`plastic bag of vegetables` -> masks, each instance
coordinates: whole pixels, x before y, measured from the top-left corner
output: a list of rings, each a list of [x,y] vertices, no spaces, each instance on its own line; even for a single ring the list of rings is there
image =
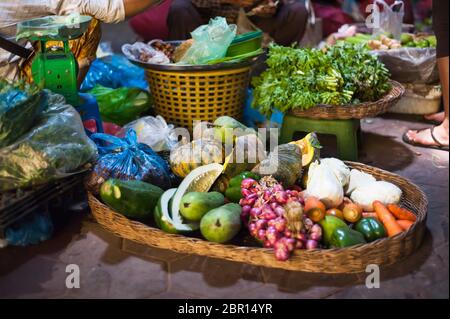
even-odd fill
[[[0,149],[0,191],[5,191],[47,183],[52,180],[74,174],[84,170],[83,165],[94,159],[96,155],[96,148],[94,143],[87,137],[79,114],[72,106],[66,104],[63,96],[43,91],[43,111],[36,119],[35,126],[13,144]]]
[[[176,178],[171,171],[167,162],[160,157],[146,144],[138,143],[136,133],[133,129],[129,129],[123,138],[101,133],[91,135],[91,139],[98,145],[99,157],[91,175],[88,177],[87,184],[88,189],[95,194],[98,194],[101,185],[107,180],[111,178],[122,180],[140,180],[157,186],[165,190],[169,188],[176,182]]]
[[[41,92],[36,86],[23,83],[23,82],[10,83],[0,80],[0,147],[4,147],[16,141],[19,137],[27,132],[32,126],[42,108],[41,99]]]

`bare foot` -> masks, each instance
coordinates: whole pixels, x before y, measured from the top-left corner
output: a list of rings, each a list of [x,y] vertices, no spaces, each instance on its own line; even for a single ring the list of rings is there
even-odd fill
[[[448,146],[449,144],[449,133],[447,129],[443,125],[439,125],[434,128],[434,136],[438,143],[434,140],[431,133],[431,129],[422,130],[416,131],[418,130],[409,130],[406,134],[409,140],[419,144],[433,146],[443,146],[441,145]]]
[[[438,123],[442,123],[444,121],[445,117],[445,113],[443,112],[438,112],[440,113],[428,114],[430,115],[425,115],[424,118],[429,121],[433,121]]]

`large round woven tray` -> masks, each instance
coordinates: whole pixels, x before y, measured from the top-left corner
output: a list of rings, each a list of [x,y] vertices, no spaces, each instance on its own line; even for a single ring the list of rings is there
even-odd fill
[[[417,216],[417,222],[409,230],[391,238],[385,238],[366,244],[340,249],[304,250],[298,251],[286,262],[276,261],[272,249],[219,244],[206,241],[199,238],[168,234],[158,229],[128,219],[112,210],[102,203],[92,194],[88,194],[90,207],[93,215],[102,226],[119,236],[146,245],[166,249],[181,253],[195,254],[261,266],[297,271],[327,273],[353,273],[364,272],[368,264],[387,265],[400,261],[415,251],[420,245],[424,236],[427,211],[427,200],[425,195],[418,187],[402,177],[383,170],[357,163],[346,162],[352,167],[371,174],[378,179],[391,182],[399,186],[403,191],[401,204],[414,212]]]
[[[396,104],[405,93],[404,87],[398,82],[391,80],[391,89],[384,97],[377,101],[373,102],[367,102],[358,104],[340,105],[339,106],[333,105],[318,105],[306,110],[294,109],[289,113],[295,116],[317,119],[331,119],[336,120],[359,119],[375,117],[388,111],[388,109]]]

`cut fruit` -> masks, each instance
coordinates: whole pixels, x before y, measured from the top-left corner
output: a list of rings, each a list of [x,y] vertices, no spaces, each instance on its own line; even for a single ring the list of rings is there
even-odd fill
[[[190,224],[176,223],[171,216],[169,208],[173,199],[173,197],[177,191],[177,189],[169,189],[162,195],[156,208],[154,213],[155,221],[158,227],[162,230],[168,233],[176,234],[182,232],[189,232],[197,230],[199,226]]]
[[[320,156],[320,149],[321,147],[318,139],[316,133],[313,132],[304,137],[303,139],[296,141],[291,142],[290,144],[295,144],[300,147],[302,156],[302,167],[306,167],[312,162]]]
[[[163,193],[158,202],[158,204],[155,208],[154,213],[154,218],[156,223],[158,227],[165,232],[175,234],[180,233],[173,224],[173,222],[169,212],[169,203],[176,191],[175,187],[174,189],[170,189]]]
[[[185,177],[183,181],[178,188],[173,198],[173,201],[171,207],[172,219],[176,228],[181,227],[189,227],[193,230],[197,230],[200,226],[198,222],[194,223],[184,224],[183,219],[180,213],[180,205],[182,197],[189,192],[208,192],[223,171],[223,165],[214,163],[212,164],[206,165],[195,169]]]

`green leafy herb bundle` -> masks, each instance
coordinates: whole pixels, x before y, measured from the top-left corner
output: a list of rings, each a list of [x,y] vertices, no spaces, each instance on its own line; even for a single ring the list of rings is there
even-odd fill
[[[362,45],[357,45],[345,43],[340,43],[334,46],[322,50],[316,49],[300,49],[275,45],[271,45],[269,50],[268,69],[258,77],[253,78],[254,94],[253,107],[258,108],[265,116],[270,116],[273,108],[285,112],[295,108],[305,110],[319,104],[339,105],[352,104],[369,101],[374,101],[385,95],[390,88],[389,79],[390,74],[383,64]]]

